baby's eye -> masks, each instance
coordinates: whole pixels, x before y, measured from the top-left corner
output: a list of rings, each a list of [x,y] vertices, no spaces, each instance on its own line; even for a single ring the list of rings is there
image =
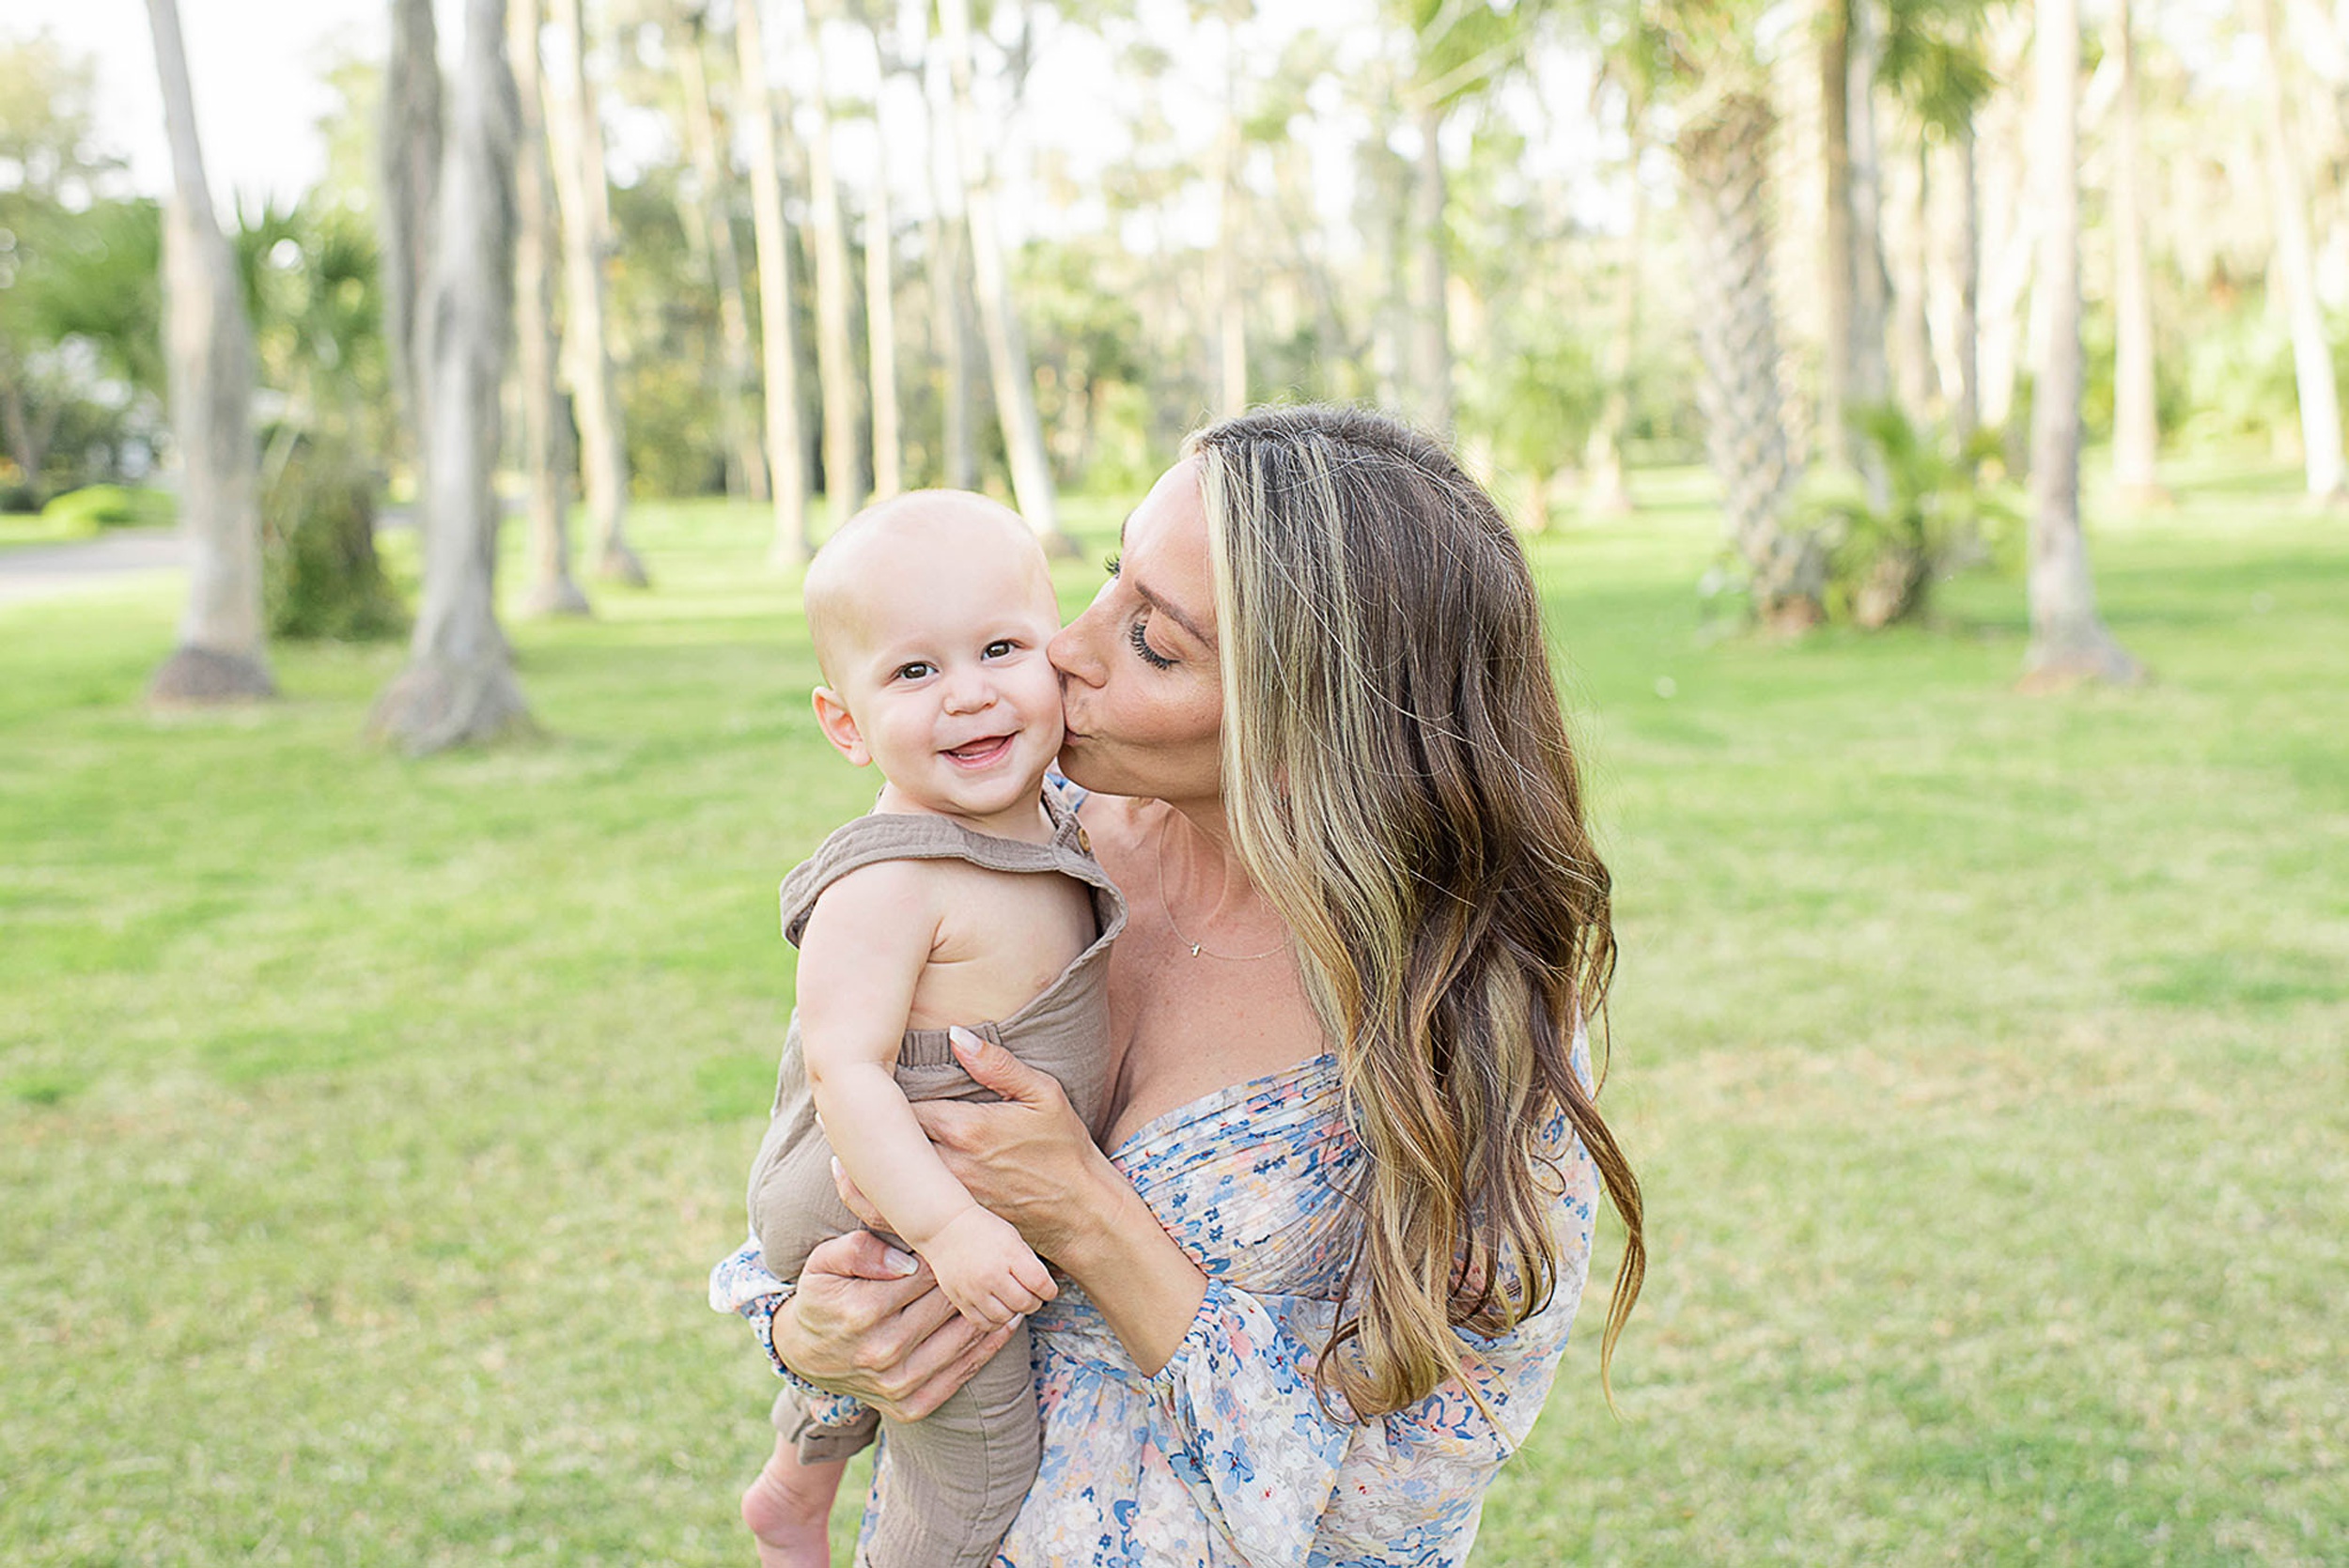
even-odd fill
[[[1011,639],[997,639],[987,644],[983,651],[983,658],[991,660],[1008,657],[1016,648],[1017,644]]]
[[[921,680],[933,673],[934,666],[926,661],[915,660],[900,666],[893,673],[893,678],[900,680]]]

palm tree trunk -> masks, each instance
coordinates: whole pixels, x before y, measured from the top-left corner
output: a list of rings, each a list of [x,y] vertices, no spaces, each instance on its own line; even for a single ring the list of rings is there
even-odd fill
[[[2051,316],[2035,355],[2030,478],[2031,516],[2028,582],[2031,634],[2025,660],[2025,680],[2032,686],[2060,686],[2089,679],[2132,681],[2142,672],[2110,637],[2099,617],[2078,505],[2081,366],[2077,96],[2079,52],[2077,0],[2041,0],[2034,48],[2037,125],[2031,151],[2040,184],[2036,204],[2042,215],[2038,277]]]
[[[1411,379],[1416,412],[1430,429],[1448,436],[1453,427],[1452,368],[1448,334],[1448,281],[1445,225],[1447,185],[1440,152],[1440,131],[1447,113],[1441,105],[1427,102],[1414,112],[1421,138],[1411,188],[1410,227],[1414,286],[1411,303]]]
[[[2272,0],[2251,0],[2253,30],[2259,38],[2266,66],[2263,127],[2273,206],[2275,237],[2271,280],[2284,298],[2291,327],[2309,494],[2328,505],[2349,499],[2349,469],[2345,471],[2339,398],[2321,302],[2316,290],[2306,193],[2298,160],[2299,151],[2287,100],[2281,51]]]
[[[821,399],[824,479],[832,529],[837,529],[863,506],[864,499],[861,406],[863,390],[854,357],[852,335],[853,287],[843,209],[832,154],[832,114],[826,99],[829,72],[824,64],[821,30],[825,10],[812,5],[807,10],[811,30],[806,45],[817,57],[817,82],[808,104],[812,132],[807,147],[817,309],[817,367]]]
[[[739,474],[742,494],[756,504],[770,500],[766,458],[748,400],[752,379],[750,337],[742,274],[733,226],[728,161],[723,158],[703,54],[707,13],[697,9],[690,14],[678,50],[686,99],[684,117],[689,152],[695,173],[688,216],[689,233],[706,237],[706,246],[719,305],[722,365],[721,401],[732,472]]]
[[[894,23],[877,10],[868,20],[879,75],[873,111],[876,149],[875,179],[867,210],[864,289],[866,305],[867,362],[871,390],[873,468],[875,499],[887,499],[906,488],[896,308],[896,240],[891,172],[903,164],[904,128],[889,111],[890,85],[902,81],[918,97],[921,84],[916,65],[898,40],[917,36],[926,12],[902,4]]]
[[[522,457],[529,485],[528,514],[532,580],[521,602],[523,614],[586,615],[592,609],[573,576],[567,511],[566,444],[561,435],[555,363],[553,260],[556,248],[552,177],[545,133],[538,53],[542,20],[542,0],[510,0],[507,50],[516,90],[518,144],[515,160],[516,354],[522,431]]]
[[[942,59],[925,60],[924,98],[928,166],[935,216],[927,225],[926,262],[934,351],[940,362],[943,483],[952,488],[973,489],[978,479],[972,412],[971,365],[973,337],[968,257],[969,237],[959,178],[954,167],[951,98]]]
[[[775,104],[770,91],[761,29],[760,0],[736,0],[737,46],[751,160],[754,224],[760,302],[767,453],[771,477],[775,524],[770,550],[770,563],[786,570],[804,564],[811,551],[801,395],[790,270],[789,237],[784,215]]]
[[[391,38],[379,131],[379,167],[382,187],[381,261],[385,335],[401,427],[414,455],[421,459],[426,424],[422,396],[428,346],[421,339],[419,301],[434,255],[433,217],[442,153],[442,86],[432,0],[392,0]]]
[[[432,348],[429,434],[423,524],[428,534],[424,592],[407,668],[380,696],[370,720],[370,730],[415,755],[529,729],[530,720],[495,613],[494,575],[500,511],[492,482],[500,431],[500,388],[504,379],[515,291],[515,170],[519,108],[506,57],[506,0],[467,0],[465,40],[441,188],[440,241],[427,302]]]
[[[1824,254],[1827,341],[1820,396],[1819,448],[1828,462],[1869,471],[1872,486],[1880,479],[1853,433],[1852,417],[1859,409],[1883,401],[1889,385],[1885,339],[1885,279],[1880,233],[1881,200],[1873,110],[1875,50],[1871,0],[1827,0],[1827,23],[1822,35],[1820,64],[1822,135],[1826,184]]]
[[[250,328],[233,258],[213,210],[202,157],[176,0],[147,0],[174,168],[165,223],[168,370],[173,431],[184,472],[180,511],[191,550],[189,598],[179,624],[177,647],[149,682],[149,700],[166,704],[208,704],[275,696],[264,644],[257,495],[257,456],[251,421],[253,358]]]
[[[1626,484],[1622,448],[1630,414],[1630,380],[1636,352],[1639,300],[1645,281],[1640,274],[1647,223],[1647,202],[1638,168],[1646,144],[1640,126],[1640,111],[1636,101],[1629,111],[1630,215],[1619,260],[1612,324],[1604,369],[1607,390],[1601,411],[1586,443],[1582,507],[1598,516],[1626,516],[1636,508]],[[1542,498],[1546,508],[1547,484],[1541,484]]]
[[[1921,128],[1907,178],[1903,182],[1903,220],[1899,240],[1901,264],[1894,272],[1892,341],[1895,376],[1901,408],[1912,425],[1921,429],[1931,418],[1936,396],[1936,367],[1930,342],[1927,298],[1930,272],[1931,148]]]
[[[2155,364],[2155,329],[2145,253],[2143,191],[2138,116],[2138,100],[2129,0],[2116,0],[2112,20],[2112,51],[2119,73],[2114,131],[2111,209],[2116,271],[2114,288],[2115,333],[2114,481],[2123,499],[2137,504],[2157,501],[2163,494],[2156,473],[2158,436]]]
[[[933,214],[925,223],[925,268],[931,354],[937,362],[941,402],[939,467],[945,486],[960,489],[976,488],[977,469],[972,425],[970,365],[972,337],[967,261],[968,231],[960,202],[960,181],[953,167],[953,134],[942,58],[926,55],[922,75],[926,159]]]
[[[2028,129],[2019,84],[2027,70],[2031,13],[2018,7],[1994,18],[1987,26],[1985,43],[1994,80],[2005,85],[1986,105],[1984,134],[1975,142],[1980,203],[1976,351],[1979,375],[1977,409],[1981,425],[2005,431],[2010,457],[2019,471],[2023,456],[2011,425],[2016,385],[2024,360],[2025,330],[2040,219],[2026,178]]]
[[[1715,96],[1705,117],[1684,125],[1674,144],[1689,198],[1700,357],[1705,373],[1700,386],[1711,463],[1720,483],[1729,535],[1748,574],[1753,612],[1766,626],[1797,630],[1822,620],[1826,559],[1815,538],[1785,529],[1781,515],[1790,479],[1766,225],[1766,158],[1774,120],[1767,102],[1753,91],[1732,88]]]
[[[889,185],[891,142],[883,106],[877,99],[874,119],[879,159],[866,213],[864,257],[868,374],[871,386],[873,484],[876,499],[887,499],[904,489],[896,344],[894,218]]]
[[[1819,452],[1829,464],[1847,467],[1851,460],[1850,410],[1857,279],[1852,220],[1848,98],[1850,69],[1850,0],[1827,0],[1819,47],[1820,131],[1825,193],[1819,264],[1822,270],[1825,349],[1821,364],[1817,440]]]
[[[1878,405],[1890,396],[1891,386],[1887,348],[1889,282],[1883,238],[1883,168],[1875,106],[1875,84],[1882,49],[1875,0],[1847,0],[1851,16],[1846,101],[1850,176],[1848,191],[1855,285],[1848,391],[1859,403]]]
[[[1968,123],[1956,138],[1960,216],[1957,226],[1954,262],[1956,304],[1952,334],[1956,376],[1952,419],[1952,432],[1961,448],[1970,442],[1982,422],[1979,313],[1981,268],[1979,175],[1976,134]]]
[[[1025,342],[1008,284],[986,150],[972,87],[974,68],[969,0],[940,0],[939,12],[947,54],[980,316],[1018,507],[1050,554],[1072,555],[1076,547],[1059,526],[1055,493],[1034,398],[1033,380]]]
[[[560,68],[547,76],[547,116],[565,235],[566,353],[580,430],[583,487],[592,531],[592,565],[599,575],[643,586],[647,573],[624,535],[628,466],[623,417],[609,340],[604,260],[611,248],[608,199],[599,119],[585,70],[586,39],[580,0],[552,0],[552,19],[564,45]]]
[[[1237,261],[1242,222],[1239,183],[1241,148],[1239,47],[1237,22],[1227,8],[1224,19],[1224,94],[1215,155],[1217,225],[1211,267],[1218,345],[1218,415],[1226,419],[1244,411],[1249,404],[1246,315]]]

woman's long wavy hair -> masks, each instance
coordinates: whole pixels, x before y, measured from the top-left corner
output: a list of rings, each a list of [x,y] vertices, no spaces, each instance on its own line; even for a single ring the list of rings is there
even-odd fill
[[[1560,1177],[1542,1138],[1560,1109],[1592,1157],[1627,1234],[1601,1345],[1602,1383],[1645,1271],[1640,1192],[1631,1169],[1570,1062],[1578,1022],[1602,1018],[1614,960],[1608,874],[1590,839],[1531,575],[1516,537],[1491,500],[1438,442],[1392,419],[1354,409],[1293,407],[1259,410],[1196,432],[1186,448],[1201,459],[1221,648],[1223,795],[1236,846],[1254,882],[1295,933],[1306,991],[1336,1048],[1350,1113],[1369,1158],[1361,1198],[1364,1229],[1320,1375],[1361,1417],[1408,1406],[1465,1370],[1456,1327],[1490,1337],[1548,1303],[1561,1265],[1549,1220]]]

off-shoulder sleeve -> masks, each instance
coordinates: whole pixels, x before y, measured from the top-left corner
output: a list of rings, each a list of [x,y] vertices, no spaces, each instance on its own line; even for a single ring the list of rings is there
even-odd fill
[[[1333,1391],[1326,1406],[1313,1381],[1314,1359],[1330,1336],[1335,1310],[1329,1302],[1246,1292],[1213,1280],[1196,1319],[1174,1356],[1149,1382],[1168,1454],[1190,1493],[1243,1560],[1261,1568],[1315,1562],[1315,1537],[1392,1540],[1407,1561],[1413,1543],[1454,1543],[1478,1511],[1497,1467],[1529,1436],[1555,1377],[1587,1277],[1597,1184],[1595,1167],[1559,1117],[1551,1128],[1550,1146],[1566,1148],[1557,1167],[1563,1186],[1551,1211],[1559,1270],[1548,1302],[1502,1337],[1459,1334],[1469,1378],[1492,1417],[1455,1380],[1408,1408],[1363,1422],[1354,1421]]]

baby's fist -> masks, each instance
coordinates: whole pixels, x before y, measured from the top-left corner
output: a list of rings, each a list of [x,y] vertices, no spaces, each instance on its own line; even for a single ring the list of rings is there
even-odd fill
[[[973,1205],[939,1231],[923,1250],[943,1292],[963,1316],[988,1328],[999,1328],[1057,1296],[1057,1289],[1042,1263],[1019,1237],[1015,1228],[985,1208]]]

